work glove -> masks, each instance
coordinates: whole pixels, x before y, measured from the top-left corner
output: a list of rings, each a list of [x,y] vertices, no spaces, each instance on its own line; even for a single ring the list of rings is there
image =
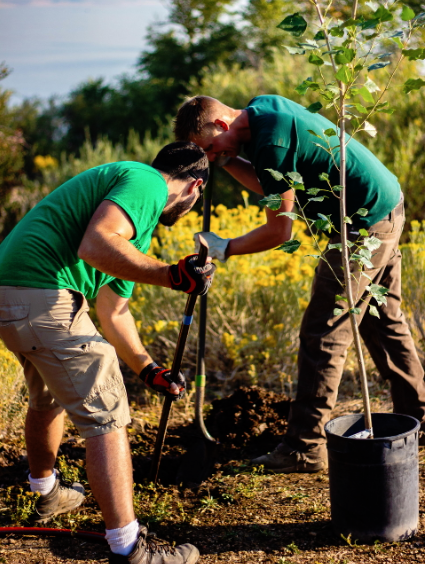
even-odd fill
[[[195,244],[195,248],[196,252],[199,252],[200,245],[198,235],[202,235],[208,243],[209,249],[208,254],[213,258],[217,258],[220,262],[225,263],[227,260],[226,251],[230,238],[226,239],[220,237],[214,233],[210,232],[201,232],[194,235]]]
[[[171,265],[169,269],[169,273],[172,289],[182,291],[188,294],[205,295],[211,285],[216,267],[213,263],[208,263],[204,266],[197,266],[198,254],[193,254],[181,259],[177,265]]]
[[[148,365],[140,372],[139,377],[148,387],[169,397],[174,401],[182,398],[185,392],[186,384],[184,375],[180,372],[178,374],[177,379],[174,383],[179,387],[179,394],[172,394],[169,390],[173,381],[171,378],[171,370],[158,366],[154,361]]]

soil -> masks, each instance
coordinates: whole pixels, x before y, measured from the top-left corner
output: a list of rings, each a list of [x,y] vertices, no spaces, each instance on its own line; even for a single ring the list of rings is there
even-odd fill
[[[181,411],[174,410],[162,457],[158,486],[149,483],[148,478],[156,432],[151,411],[159,412],[159,407],[151,408],[150,417],[146,416],[146,407],[135,408],[132,426],[129,431],[134,468],[135,504],[139,519],[160,537],[177,543],[192,542],[201,552],[200,564],[211,564],[219,562],[285,564],[296,563],[329,564],[425,562],[424,499],[422,487],[425,483],[425,449],[420,449],[420,532],[408,541],[359,545],[354,539],[337,537],[333,531],[330,518],[328,471],[311,474],[266,474],[249,466],[249,459],[274,449],[284,431],[289,407],[289,397],[256,387],[238,389],[228,398],[213,401],[206,419],[206,425],[210,433],[219,440],[219,445],[212,445],[200,438],[193,425]],[[0,538],[0,562],[11,564],[95,563],[109,561],[107,544],[94,544],[83,539],[8,534]],[[30,496],[25,496],[27,473],[26,455],[21,435],[4,437],[0,450],[0,526],[32,526],[32,522],[23,509]],[[103,532],[103,525],[98,508],[87,485],[87,499],[79,511],[53,520],[44,526]],[[69,469],[84,475],[85,455],[84,443],[71,425],[67,430],[61,449],[61,458]],[[361,411],[361,400],[340,398],[335,415]],[[386,391],[378,390],[372,397],[372,411],[390,411],[390,405]]]

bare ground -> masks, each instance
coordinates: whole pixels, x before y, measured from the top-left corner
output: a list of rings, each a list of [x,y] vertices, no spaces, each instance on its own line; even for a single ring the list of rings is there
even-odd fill
[[[188,458],[182,472],[200,476],[199,460],[203,459],[205,472],[211,474],[197,489],[174,485],[177,467],[181,469],[182,454],[192,441],[187,412],[183,409],[174,413],[161,467],[161,484],[155,487],[147,481],[159,407],[135,407],[130,437],[134,463],[135,505],[138,516],[160,537],[178,543],[190,541],[201,550],[200,564],[211,564],[219,562],[287,564],[294,563],[329,564],[425,562],[425,519],[423,486],[425,482],[425,449],[420,449],[420,530],[413,539],[397,543],[376,543],[372,545],[357,545],[354,539],[341,539],[334,534],[331,523],[327,473],[282,475],[264,474],[248,466],[248,459],[273,448],[279,441],[288,407],[286,397],[256,388],[234,393],[227,403],[215,404],[207,419],[210,430],[221,437],[221,447],[208,460],[208,452],[201,452],[201,458]],[[80,539],[8,534],[0,538],[0,562],[11,564],[95,563],[108,561],[108,550],[106,544],[96,544]],[[22,438],[19,434],[5,438],[0,448],[0,526],[30,526],[32,497],[25,493],[27,468]],[[95,531],[104,531],[98,507],[88,491],[88,498],[79,511],[53,520],[45,526]],[[70,426],[62,444],[61,467],[69,475],[84,480],[84,444]],[[361,411],[361,400],[341,398],[333,416]],[[390,411],[387,391],[380,390],[372,398],[372,411]]]

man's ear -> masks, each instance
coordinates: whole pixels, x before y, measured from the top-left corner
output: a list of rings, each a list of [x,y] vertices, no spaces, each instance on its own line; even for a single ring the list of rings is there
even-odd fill
[[[227,131],[229,130],[229,126],[227,122],[220,119],[216,119],[214,122],[214,124],[223,129],[223,131]]]
[[[191,182],[188,191],[189,189],[189,194],[192,194],[195,190],[197,188],[202,185],[203,181],[201,178],[199,178],[195,180],[195,179]]]

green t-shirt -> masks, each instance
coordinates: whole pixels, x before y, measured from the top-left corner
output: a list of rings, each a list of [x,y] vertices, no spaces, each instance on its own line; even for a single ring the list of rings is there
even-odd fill
[[[134,283],[118,279],[97,270],[78,257],[78,249],[87,227],[96,209],[105,199],[115,202],[129,215],[134,225],[136,235],[130,242],[144,254],[149,249],[152,233],[165,206],[168,198],[168,189],[163,176],[150,166],[136,162],[120,162],[98,166],[79,174],[56,189],[35,206],[18,224],[0,245],[0,285],[56,289],[73,289],[80,292],[89,299],[95,297],[101,287],[107,284],[118,296],[131,297]]]
[[[299,104],[279,96],[270,96],[259,96],[250,101],[247,108],[252,139],[243,147],[254,168],[266,195],[285,192],[287,188],[285,181],[276,181],[266,169],[274,169],[284,174],[295,171],[302,175],[306,188],[329,188],[326,182],[318,179],[320,173],[328,173],[332,185],[340,185],[339,172],[330,155],[322,148],[316,145],[326,146],[325,142],[308,132],[309,129],[324,138],[323,131],[336,126],[318,113],[311,113]],[[371,152],[355,139],[350,139],[347,148],[347,215],[351,216],[360,208],[367,208],[368,214],[364,217],[354,214],[353,225],[357,228],[367,228],[384,218],[399,202],[401,194],[397,179]],[[334,223],[339,222],[339,200],[330,193],[323,202],[309,202],[306,208],[307,217],[317,220],[317,213],[330,214]],[[308,198],[315,197],[302,191],[296,191],[302,207],[306,204]],[[338,144],[338,138],[334,136],[329,139],[332,147]],[[336,162],[339,166],[339,151],[334,153]]]

